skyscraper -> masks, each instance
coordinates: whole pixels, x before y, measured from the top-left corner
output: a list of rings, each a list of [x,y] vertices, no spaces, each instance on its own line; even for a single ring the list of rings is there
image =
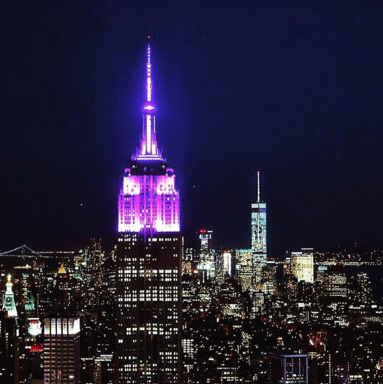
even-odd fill
[[[308,384],[309,375],[308,374],[309,370],[308,365],[308,354],[285,354],[269,353],[269,367],[268,371],[269,381],[267,381],[271,384],[277,384],[281,383],[286,384],[291,383],[304,384]]]
[[[80,353],[80,318],[54,317],[44,319],[44,383],[49,384],[78,384],[80,381],[80,370],[81,366]]]
[[[266,265],[267,259],[267,246],[266,239],[267,232],[266,207],[266,203],[262,202],[261,198],[260,189],[260,170],[257,173],[257,201],[251,205],[251,245],[253,252],[254,281],[253,284],[258,286],[261,282],[262,270]]]
[[[180,383],[181,361],[181,272],[182,238],[180,234],[180,197],[175,185],[175,175],[158,148],[156,133],[156,106],[153,101],[151,46],[148,38],[146,57],[146,100],[143,107],[143,129],[140,146],[125,171],[119,196],[117,257],[118,345],[117,361],[118,369],[118,383]]]
[[[1,360],[0,369],[0,383],[19,383],[19,337],[20,327],[18,321],[18,313],[16,307],[13,290],[13,285],[11,281],[11,275],[7,275],[6,291],[3,297],[2,311],[0,311],[0,362]]]
[[[253,249],[235,249],[235,255],[238,272],[241,284],[243,290],[249,290],[251,286],[253,278]]]
[[[305,281],[310,283],[314,283],[314,263],[313,248],[302,248],[302,252],[292,252],[291,257],[291,270],[294,276],[297,278],[298,282]]]
[[[199,234],[200,246],[200,252],[206,254],[212,249],[212,238],[213,232],[212,230],[200,229],[198,233]]]
[[[20,328],[18,324],[18,318],[14,316],[9,316],[9,312],[5,309],[0,310],[0,383],[19,384],[19,334]]]
[[[205,282],[214,278],[215,276],[215,266],[216,262],[215,257],[216,257],[215,252],[212,248],[212,239],[213,231],[211,230],[201,229],[196,233],[198,233],[200,242],[200,248],[198,254],[198,261],[197,268],[199,272],[200,281]]]
[[[12,289],[13,285],[11,281],[11,275],[8,275],[8,280],[6,284],[6,291],[3,298],[3,303],[2,308],[7,311],[7,316],[10,317],[17,317],[18,315],[15,303],[14,294]]]

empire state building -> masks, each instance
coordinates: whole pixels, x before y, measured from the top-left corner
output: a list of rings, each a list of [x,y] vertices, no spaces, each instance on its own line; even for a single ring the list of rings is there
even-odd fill
[[[146,53],[146,98],[142,111],[143,120],[140,144],[125,171],[118,201],[118,230],[119,234],[117,248],[118,269],[117,276],[118,323],[117,346],[118,383],[181,383],[181,267],[182,237],[180,233],[180,197],[175,185],[175,174],[158,149],[156,126],[156,105],[153,100],[152,57],[150,38],[148,38]]]

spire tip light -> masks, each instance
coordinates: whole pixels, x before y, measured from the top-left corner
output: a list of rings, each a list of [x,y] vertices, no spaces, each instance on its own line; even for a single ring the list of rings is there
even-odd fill
[[[153,97],[152,71],[151,50],[151,35],[147,35],[146,60],[146,99],[143,108],[143,131],[140,148],[135,157],[136,160],[162,160],[161,154],[158,148],[156,136],[156,120],[155,116],[156,108],[152,101]]]

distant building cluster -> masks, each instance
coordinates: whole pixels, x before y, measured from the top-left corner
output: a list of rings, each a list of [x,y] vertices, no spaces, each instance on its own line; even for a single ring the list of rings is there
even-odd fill
[[[103,251],[100,240],[91,239],[89,245],[75,252],[36,253],[25,246],[0,256],[1,301],[0,320],[0,382],[30,384],[53,383],[118,383],[122,367],[124,377],[133,377],[130,382],[145,382],[141,375],[162,377],[162,382],[170,382],[165,372],[174,372],[173,382],[192,383],[343,383],[378,383],[383,381],[383,313],[381,299],[377,300],[372,288],[371,273],[383,265],[360,260],[360,255],[339,253],[338,260],[349,259],[349,265],[334,262],[329,255],[316,253],[308,247],[279,259],[269,259],[256,274],[252,249],[215,250],[213,232],[202,228],[196,235],[199,245],[193,248],[184,246],[182,237],[158,237],[150,247],[131,236],[121,235],[122,240],[108,255]],[[160,364],[168,370],[162,373],[155,370]],[[182,260],[174,255],[181,249]],[[154,254],[164,258],[155,262]],[[138,248],[134,254],[130,253],[134,245]],[[150,362],[155,367],[147,369]]]

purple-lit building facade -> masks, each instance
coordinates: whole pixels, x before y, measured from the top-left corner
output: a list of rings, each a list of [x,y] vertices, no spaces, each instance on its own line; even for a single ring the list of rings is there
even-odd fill
[[[140,145],[124,174],[122,186],[119,196],[118,217],[118,229],[119,235],[117,247],[118,270],[117,275],[118,323],[118,351],[117,355],[118,373],[118,383],[181,383],[181,271],[182,237],[180,233],[180,197],[175,185],[175,174],[158,149],[156,133],[156,108],[152,98],[152,68],[150,40],[148,40],[146,55],[146,101],[143,108],[143,130]]]

